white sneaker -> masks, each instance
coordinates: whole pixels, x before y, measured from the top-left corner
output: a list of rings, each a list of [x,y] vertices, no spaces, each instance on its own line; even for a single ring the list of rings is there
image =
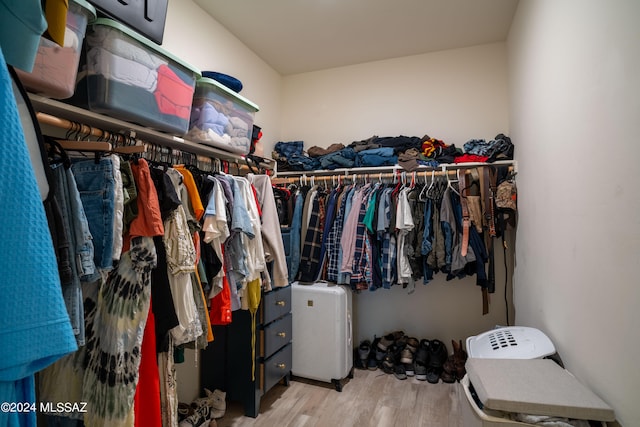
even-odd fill
[[[210,407],[205,405],[196,407],[194,413],[179,423],[179,427],[203,427],[208,426],[211,414]]]
[[[206,397],[198,398],[193,401],[192,405],[199,406],[197,407],[204,405],[210,408],[211,414],[211,418],[217,419],[223,417],[226,411],[226,393],[222,391],[217,389],[212,392],[205,388]]]

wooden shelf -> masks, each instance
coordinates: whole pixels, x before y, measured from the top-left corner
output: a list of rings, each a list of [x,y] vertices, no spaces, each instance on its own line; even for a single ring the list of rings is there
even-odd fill
[[[245,156],[218,148],[190,141],[180,137],[160,132],[138,125],[93,112],[52,99],[33,94],[28,94],[35,111],[82,124],[94,127],[114,133],[121,133],[127,135],[134,133],[135,137],[147,142],[158,145],[180,150],[191,153],[233,162],[245,162]],[[266,163],[260,165],[270,170],[274,168],[275,161],[266,158]]]

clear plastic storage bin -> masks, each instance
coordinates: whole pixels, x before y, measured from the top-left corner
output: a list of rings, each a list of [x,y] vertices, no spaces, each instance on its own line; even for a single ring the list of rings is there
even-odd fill
[[[182,136],[188,130],[196,79],[200,78],[200,71],[124,25],[110,19],[99,18],[88,26],[84,51],[81,60],[81,68],[75,94],[71,101],[74,104],[89,110],[158,130]]]
[[[201,78],[196,83],[196,87],[191,114],[189,130],[186,136],[190,140],[219,148],[239,154],[247,154],[250,149],[251,139],[255,113],[259,110],[258,106],[213,79]]]
[[[88,21],[95,20],[96,12],[93,6],[83,0],[70,0],[66,21],[66,27],[63,47],[50,40],[41,36],[32,72],[28,73],[22,70],[16,69],[17,74],[21,82],[28,91],[58,99],[65,99],[71,97],[74,92],[78,67]]]

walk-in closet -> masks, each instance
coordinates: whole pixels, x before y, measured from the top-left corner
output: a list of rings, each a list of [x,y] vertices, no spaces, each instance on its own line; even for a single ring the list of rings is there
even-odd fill
[[[640,7],[636,1],[520,0],[348,0],[341,2],[185,0],[108,1],[102,0],[0,0],[0,162],[4,171],[0,189],[0,427],[458,426],[640,426],[637,328],[640,293],[634,268],[640,251],[638,146]]]

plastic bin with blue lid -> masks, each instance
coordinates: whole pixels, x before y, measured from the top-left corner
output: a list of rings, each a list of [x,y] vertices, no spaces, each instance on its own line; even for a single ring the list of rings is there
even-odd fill
[[[71,100],[73,104],[99,113],[161,131],[182,136],[188,131],[196,79],[200,78],[200,71],[129,28],[115,21],[100,17],[88,26],[85,45],[75,95]]]
[[[88,21],[96,19],[96,11],[93,6],[83,0],[70,0],[67,13],[63,47],[48,39],[41,37],[33,68],[29,73],[16,68],[17,75],[25,88],[31,92],[58,99],[66,99],[73,95],[76,83],[76,77]]]
[[[255,113],[260,109],[257,105],[215,80],[204,77],[196,81],[196,86],[191,114],[189,130],[186,136],[190,140],[240,154],[249,154]]]

